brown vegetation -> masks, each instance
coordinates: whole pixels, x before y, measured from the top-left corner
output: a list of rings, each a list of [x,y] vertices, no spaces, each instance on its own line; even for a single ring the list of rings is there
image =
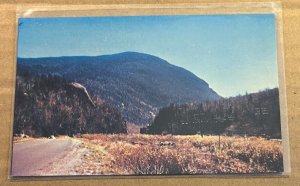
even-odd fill
[[[86,162],[85,167],[93,167],[93,171],[89,174],[116,174],[120,175],[137,174],[217,174],[240,173],[274,173],[283,171],[283,162],[281,141],[268,140],[263,138],[253,137],[248,138],[240,137],[233,137],[221,136],[221,143],[219,148],[219,141],[217,136],[206,136],[202,139],[199,135],[183,136],[171,136],[131,134],[127,135],[121,134],[117,135],[87,134],[83,136],[85,143],[94,153],[88,157]],[[100,164],[98,166],[94,163],[96,160]]]
[[[25,134],[34,137],[45,137],[61,135],[67,135],[72,136],[78,133],[87,133],[91,132],[96,133],[126,133],[127,131],[126,122],[122,116],[120,111],[108,104],[102,102],[100,98],[94,96],[90,96],[85,88],[81,85],[77,83],[71,83],[61,77],[49,75],[50,76],[37,76],[35,77],[28,74],[17,76],[15,100],[14,119],[14,134]]]

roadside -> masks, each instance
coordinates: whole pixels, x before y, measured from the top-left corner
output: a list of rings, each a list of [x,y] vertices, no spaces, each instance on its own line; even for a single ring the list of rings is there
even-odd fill
[[[11,175],[14,177],[25,176],[54,176],[73,175],[77,175],[75,167],[81,164],[84,158],[84,155],[89,153],[89,150],[83,146],[81,141],[65,137],[66,138],[54,139],[32,139],[27,141],[14,143],[13,147]]]
[[[75,170],[76,174],[83,175],[115,175],[119,173],[125,171],[120,169],[120,167],[114,166],[115,159],[114,158],[106,149],[106,147],[101,145],[102,144],[95,144],[84,138],[79,138],[77,139],[81,141],[81,148],[86,149],[89,151],[85,151],[81,164],[78,164],[75,168]]]

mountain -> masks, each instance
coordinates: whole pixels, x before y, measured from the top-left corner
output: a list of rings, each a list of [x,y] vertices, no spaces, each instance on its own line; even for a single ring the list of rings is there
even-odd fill
[[[14,133],[19,134],[24,133],[34,137],[56,135],[70,135],[78,133],[126,133],[127,131],[126,123],[120,112],[116,109],[107,104],[103,103],[99,98],[90,95],[84,86],[80,85],[79,83],[69,82],[62,78],[55,76],[38,76],[34,77],[26,75],[27,76],[17,76],[16,86],[14,118]]]
[[[57,75],[81,84],[94,94],[121,111],[126,120],[129,122],[141,125],[148,124],[152,121],[159,108],[164,107],[172,103],[182,103],[199,102],[207,100],[218,100],[220,97],[216,92],[212,90],[206,82],[183,68],[173,65],[162,59],[152,55],[134,52],[124,52],[119,54],[96,56],[90,57],[86,56],[64,57],[30,58],[18,58],[17,74],[21,74],[28,73],[37,75],[48,74]]]

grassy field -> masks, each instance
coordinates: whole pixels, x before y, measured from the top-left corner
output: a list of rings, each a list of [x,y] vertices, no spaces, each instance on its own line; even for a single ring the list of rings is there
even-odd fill
[[[221,136],[221,142],[219,146],[219,136],[205,136],[202,139],[200,135],[182,136],[175,136],[167,135],[163,136],[157,135],[145,135],[139,134],[117,135],[91,134],[87,134],[82,136],[83,145],[90,150],[91,154],[86,154],[83,163],[76,168],[79,174],[123,175],[142,174],[218,174],[241,173],[274,173],[283,171],[283,165],[282,144],[280,140],[269,140],[257,137],[235,137]]]

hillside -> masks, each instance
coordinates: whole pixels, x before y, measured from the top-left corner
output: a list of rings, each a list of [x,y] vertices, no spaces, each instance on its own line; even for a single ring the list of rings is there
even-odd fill
[[[160,109],[152,124],[146,128],[141,129],[142,133],[163,134],[161,133],[182,134],[194,134],[199,133],[202,135],[219,135],[223,133],[230,135],[244,135],[265,136],[273,138],[281,138],[279,95],[278,88],[273,88],[275,89],[266,90],[255,93],[223,99],[219,99],[218,101],[209,101],[198,104],[182,104],[172,105]]]
[[[28,73],[37,75],[46,74],[54,74],[65,78],[69,80],[78,82],[83,85],[94,94],[121,111],[126,120],[129,122],[141,125],[150,123],[160,107],[164,107],[172,103],[183,103],[198,102],[208,100],[216,100],[220,98],[218,94],[212,90],[206,82],[185,69],[175,66],[158,57],[146,54],[131,52],[126,52],[117,54],[89,57],[82,56],[72,57],[26,58],[18,58],[18,74]]]
[[[67,81],[59,77],[53,76],[32,77],[27,75],[28,76],[17,76],[16,86],[14,118],[14,133],[19,134],[24,133],[33,137],[56,135],[71,135],[79,133],[127,133],[126,123],[118,110],[105,103],[100,99],[89,94],[85,87],[77,83]]]

